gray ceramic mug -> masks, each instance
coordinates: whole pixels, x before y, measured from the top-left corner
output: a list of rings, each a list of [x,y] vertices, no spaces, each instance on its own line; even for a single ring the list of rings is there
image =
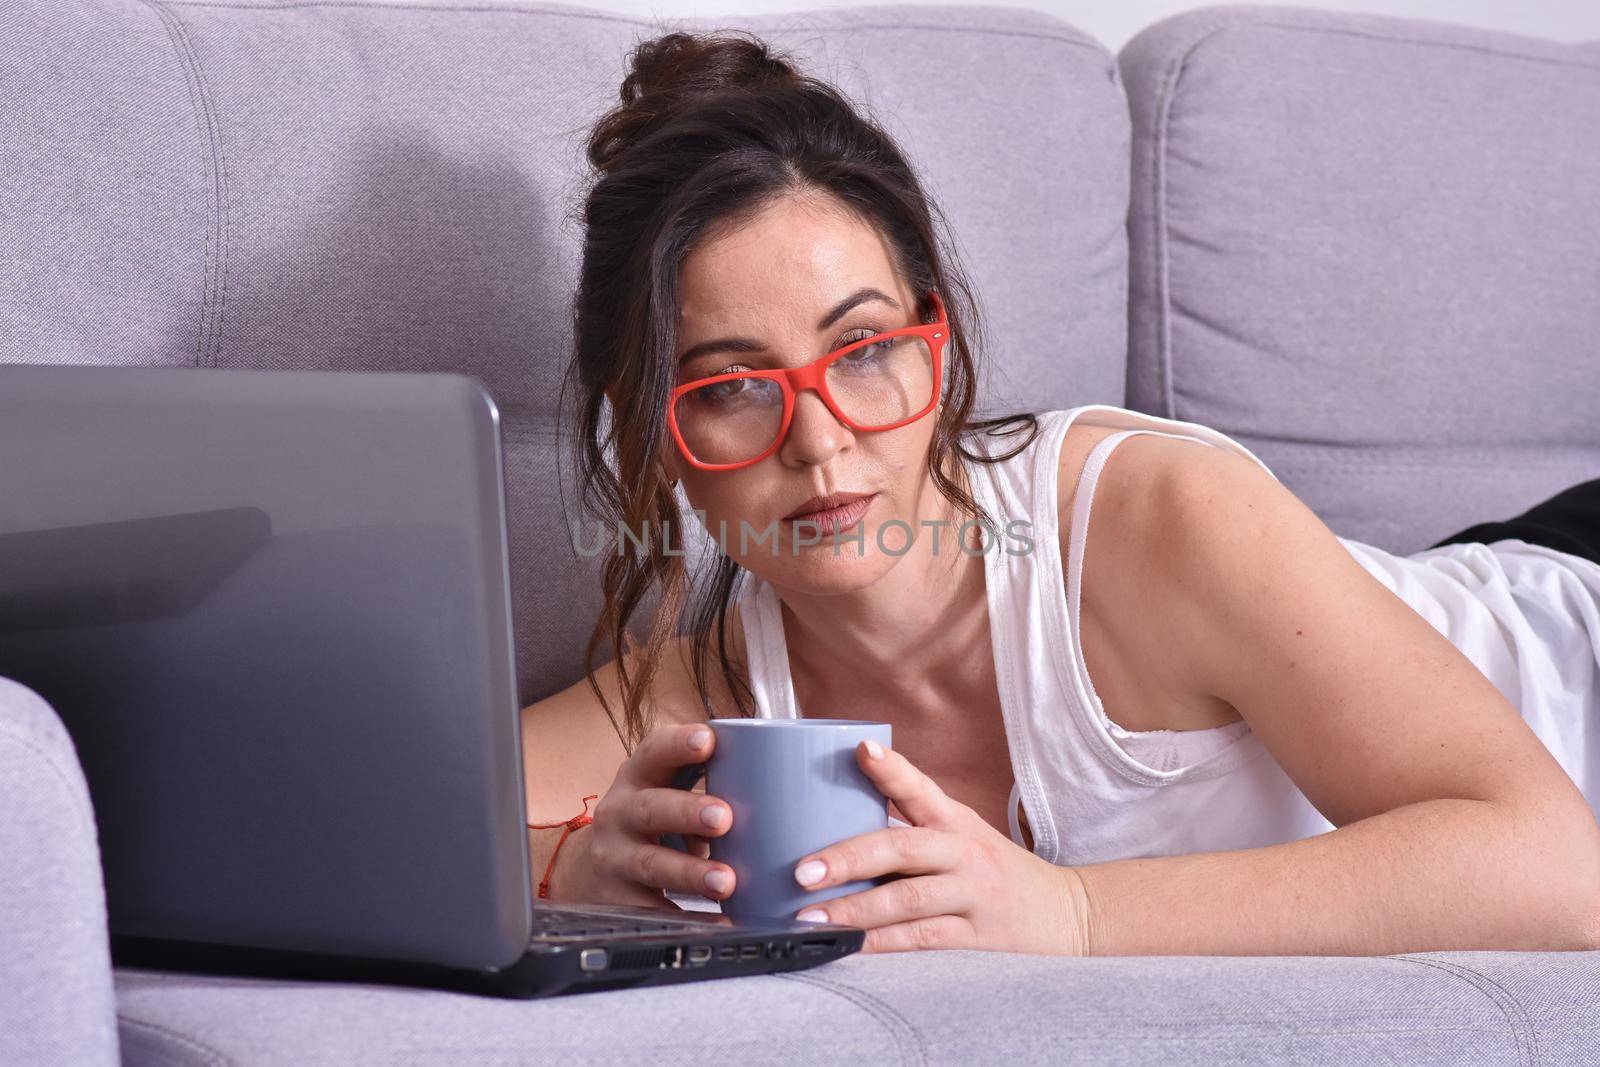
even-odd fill
[[[791,918],[808,905],[870,889],[885,879],[854,880],[815,891],[796,882],[793,869],[802,858],[840,840],[888,827],[887,800],[857,763],[855,748],[866,738],[891,748],[892,732],[890,723],[864,720],[741,718],[709,719],[716,745],[709,760],[680,768],[671,787],[690,790],[703,773],[706,777],[706,792],[727,802],[733,811],[732,825],[725,833],[709,838],[711,858],[732,868],[737,878],[734,893],[721,901],[721,912],[735,918]],[[660,843],[687,852],[681,834],[662,834]]]

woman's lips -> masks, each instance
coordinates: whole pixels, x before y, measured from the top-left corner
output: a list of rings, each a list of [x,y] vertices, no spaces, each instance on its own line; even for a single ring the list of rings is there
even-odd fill
[[[878,495],[874,493],[837,507],[783,519],[786,524],[806,523],[815,525],[821,532],[826,533],[830,528],[836,534],[853,527],[865,514]]]

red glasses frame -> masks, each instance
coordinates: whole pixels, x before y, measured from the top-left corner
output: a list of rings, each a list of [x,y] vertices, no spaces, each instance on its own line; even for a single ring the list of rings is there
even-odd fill
[[[752,465],[773,454],[786,439],[797,395],[806,390],[816,391],[832,415],[845,426],[860,432],[881,432],[909,424],[931,412],[940,399],[943,348],[949,334],[945,308],[937,292],[929,289],[928,294],[936,313],[935,322],[877,333],[833,351],[807,364],[792,368],[731,372],[693,380],[675,387],[669,396],[667,408],[667,425],[682,455],[694,467],[704,470],[733,470]],[[875,426],[860,425],[845,415],[828,391],[824,374],[831,363],[860,348],[889,338],[917,334],[929,344],[932,361],[932,388],[930,401],[921,411],[892,423]],[[742,378],[770,379],[777,382],[782,390],[784,405],[781,423],[773,442],[766,450],[751,459],[729,464],[712,464],[701,462],[692,454],[678,426],[675,414],[676,402],[684,394],[713,383]]]

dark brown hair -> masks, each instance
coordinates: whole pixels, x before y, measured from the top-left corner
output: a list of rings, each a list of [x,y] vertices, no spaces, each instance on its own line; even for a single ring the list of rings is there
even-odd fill
[[[948,243],[935,235],[949,230],[894,141],[830,84],[798,73],[794,64],[750,33],[729,31],[712,34],[670,33],[637,45],[620,91],[622,103],[600,118],[589,136],[586,155],[598,173],[584,203],[582,264],[574,304],[574,353],[568,377],[578,381],[575,442],[584,510],[608,529],[644,530],[646,549],[608,552],[603,570],[604,608],[585,649],[589,682],[629,752],[650,728],[644,708],[667,644],[679,637],[690,592],[700,593],[687,615],[693,678],[701,702],[711,716],[707,668],[713,646],[721,676],[741,715],[754,707],[748,685],[727,655],[726,612],[743,577],[743,568],[720,551],[702,588],[693,591],[681,549],[671,555],[653,531],[684,528],[675,493],[661,464],[667,396],[675,384],[680,266],[693,244],[736,229],[780,197],[810,191],[825,192],[880,232],[892,250],[896,270],[916,294],[921,322],[932,318],[926,291],[934,288],[945,302],[950,331],[945,395],[927,458],[934,483],[947,500],[993,527],[966,489],[944,473],[952,448],[978,463],[1008,458],[1034,440],[1038,422],[1031,412],[971,423],[980,328],[975,303]],[[1014,451],[989,460],[962,447],[961,436],[984,428],[993,434],[1009,423],[1034,430]],[[609,642],[621,685],[624,731],[594,676],[597,649]],[[653,586],[660,593],[644,645],[637,645],[628,623]],[[606,425],[607,389],[616,394]]]

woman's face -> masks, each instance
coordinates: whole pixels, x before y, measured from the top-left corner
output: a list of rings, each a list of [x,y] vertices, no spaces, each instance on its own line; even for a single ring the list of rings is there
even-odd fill
[[[775,452],[752,465],[730,471],[702,470],[687,462],[669,436],[665,464],[724,551],[742,565],[780,587],[813,593],[842,593],[868,585],[899,559],[933,489],[926,464],[938,410],[895,430],[857,433],[836,419],[815,391],[797,393],[788,432]],[[701,243],[687,255],[680,273],[679,357],[705,342],[733,338],[755,342],[755,349],[701,351],[679,366],[678,383],[729,371],[801,366],[847,344],[887,330],[919,324],[915,296],[893,269],[890,248],[875,230],[828,197],[811,193],[784,198],[734,232]],[[833,537],[831,527],[785,519],[812,498],[837,493],[873,495],[858,523]],[[906,523],[883,529],[880,548],[879,529],[890,518]]]

